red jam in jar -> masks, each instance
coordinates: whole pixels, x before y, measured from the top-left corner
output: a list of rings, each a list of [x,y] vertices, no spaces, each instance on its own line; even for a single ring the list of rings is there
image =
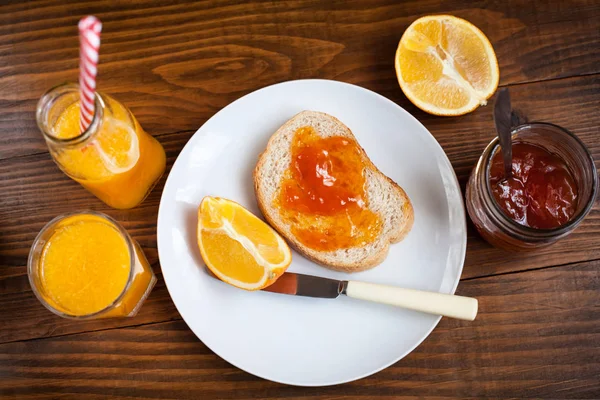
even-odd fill
[[[583,142],[569,131],[553,124],[543,123],[527,123],[512,130],[513,154],[512,179],[504,181],[503,161],[498,137],[490,141],[473,169],[466,187],[466,207],[475,227],[484,239],[494,246],[511,251],[530,251],[550,245],[572,233],[580,224],[593,207],[598,190],[598,174],[593,158]]]
[[[497,151],[492,159],[490,169],[490,184],[494,198],[501,209],[509,218],[522,225],[537,229],[549,229],[556,228],[567,223],[573,216],[577,207],[577,200],[578,188],[574,178],[564,160],[541,147],[532,144],[521,142],[515,142],[512,148],[512,177],[504,180],[504,167],[501,151]]]

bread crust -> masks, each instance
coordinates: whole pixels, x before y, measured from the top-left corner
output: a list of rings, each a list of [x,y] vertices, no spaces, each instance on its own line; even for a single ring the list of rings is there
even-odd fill
[[[410,231],[414,222],[414,209],[405,191],[395,182],[378,170],[371,161],[362,147],[358,145],[364,161],[365,167],[368,172],[366,180],[387,190],[388,197],[394,203],[384,205],[393,208],[396,215],[379,214],[386,221],[390,220],[394,222],[387,225],[374,243],[362,247],[325,252],[311,249],[302,244],[291,232],[290,226],[280,218],[278,209],[273,206],[273,201],[279,190],[281,183],[281,176],[277,177],[276,171],[287,170],[289,163],[283,156],[277,157],[278,150],[289,157],[291,140],[296,129],[301,126],[312,126],[320,136],[346,136],[357,142],[350,129],[336,118],[324,113],[312,111],[303,111],[290,119],[275,132],[269,140],[266,148],[260,155],[253,174],[254,187],[258,205],[267,222],[281,234],[297,251],[310,260],[333,270],[345,272],[357,272],[372,268],[379,264],[387,257],[389,245],[403,240]],[[385,201],[380,199],[373,199],[368,197],[369,204],[376,200]],[[281,149],[287,143],[287,148]],[[274,185],[268,184],[274,181]],[[334,133],[329,132],[334,129]]]

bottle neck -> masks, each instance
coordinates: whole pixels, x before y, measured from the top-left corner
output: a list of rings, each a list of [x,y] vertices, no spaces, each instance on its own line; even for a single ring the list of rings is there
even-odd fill
[[[95,95],[95,103],[93,119],[87,129],[75,135],[69,135],[66,137],[61,137],[55,129],[58,121],[69,107],[79,102],[79,85],[72,83],[67,83],[55,87],[46,92],[40,99],[37,105],[36,114],[36,118],[38,126],[48,144],[55,148],[61,148],[74,146],[85,145],[92,140],[101,127],[105,108],[105,103],[101,95],[97,91]],[[79,122],[77,120],[76,126],[72,129],[79,129]]]

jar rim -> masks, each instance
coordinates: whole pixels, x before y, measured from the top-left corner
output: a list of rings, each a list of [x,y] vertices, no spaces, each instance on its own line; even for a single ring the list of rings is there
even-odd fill
[[[42,228],[34,240],[29,252],[27,269],[28,279],[33,292],[37,298],[48,310],[61,317],[75,319],[93,319],[101,315],[110,310],[122,300],[131,287],[135,274],[136,255],[134,246],[131,238],[126,230],[113,218],[103,213],[90,210],[84,210],[61,214],[50,221]],[[43,235],[50,229],[58,223],[68,218],[81,215],[90,215],[101,218],[116,229],[121,237],[125,240],[129,252],[130,264],[129,276],[126,283],[122,291],[112,302],[102,309],[92,313],[81,315],[72,314],[56,308],[47,302],[41,294],[33,277],[33,269],[40,267],[34,261],[34,251],[39,242],[43,239]]]
[[[502,230],[512,230],[531,237],[544,238],[560,236],[574,229],[587,215],[593,206],[597,197],[598,187],[598,175],[592,155],[586,145],[574,134],[568,130],[555,124],[544,122],[533,122],[520,125],[512,129],[511,136],[523,131],[538,127],[549,128],[555,131],[568,136],[574,140],[586,156],[586,160],[591,168],[593,180],[590,195],[582,209],[566,223],[555,228],[546,229],[540,228],[532,228],[518,223],[506,215],[500,207],[493,194],[489,178],[490,173],[492,156],[495,154],[500,145],[497,135],[486,147],[480,159],[483,163],[482,168],[485,189],[484,192],[487,198],[488,202],[492,204],[492,210],[495,217],[500,222]]]
[[[45,139],[53,144],[67,146],[81,143],[86,141],[98,130],[102,120],[103,110],[106,104],[97,90],[94,94],[94,102],[95,104],[93,117],[91,122],[87,129],[75,136],[70,138],[59,138],[52,134],[46,120],[48,111],[52,107],[51,103],[55,101],[61,94],[71,92],[79,92],[79,84],[67,82],[52,87],[41,96],[37,104],[36,111],[36,122]]]

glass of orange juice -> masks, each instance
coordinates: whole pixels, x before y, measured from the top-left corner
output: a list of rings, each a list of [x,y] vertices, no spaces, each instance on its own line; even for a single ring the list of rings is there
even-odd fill
[[[34,241],[28,258],[28,274],[30,283],[36,296],[45,307],[61,317],[81,319],[116,317],[130,317],[136,314],[156,282],[154,273],[140,247],[116,221],[101,213],[87,211],[62,215],[52,220],[43,228]]]
[[[108,95],[96,91],[95,98],[95,111],[92,121],[87,129],[81,133],[79,126],[80,115],[79,88],[78,84],[64,84],[51,89],[42,96],[37,105],[36,117],[38,126],[42,132],[54,161],[69,176],[111,207],[122,209],[133,208],[142,202],[152,189],[164,172],[166,164],[166,157],[164,149],[158,141],[143,130],[134,116],[126,107]]]

